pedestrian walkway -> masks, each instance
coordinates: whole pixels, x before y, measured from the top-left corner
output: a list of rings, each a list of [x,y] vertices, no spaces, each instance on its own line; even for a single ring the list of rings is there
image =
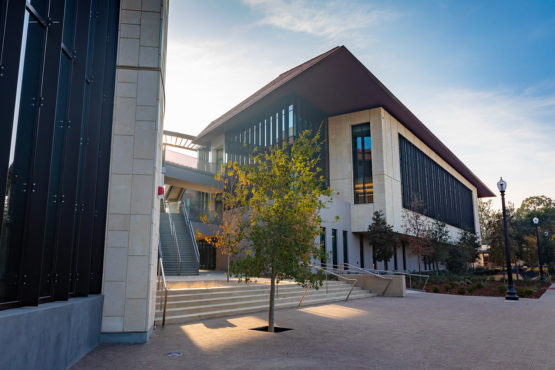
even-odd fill
[[[164,328],[155,330],[148,345],[102,345],[77,364],[75,369],[113,368],[170,369],[174,368],[213,369],[291,368],[318,369],[328,368],[425,369],[555,369],[553,336],[555,329],[555,285],[546,294],[542,299],[524,299],[508,303],[502,298],[447,295],[427,293],[409,294],[404,299],[383,297],[276,311],[276,320],[279,326],[294,329],[277,335],[248,329],[266,325],[266,313],[214,319],[183,325],[168,325]]]

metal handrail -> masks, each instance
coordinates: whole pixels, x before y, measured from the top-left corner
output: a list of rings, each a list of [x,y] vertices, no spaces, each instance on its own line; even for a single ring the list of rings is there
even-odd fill
[[[193,228],[186,208],[182,198],[180,202],[180,206],[182,213],[183,216],[187,225],[188,225],[190,231],[196,258],[197,266],[200,262],[200,255]]]
[[[158,260],[158,291],[163,290],[164,294],[160,298],[160,309],[163,313],[162,318],[162,327],[164,327],[165,323],[167,307],[168,291],[167,283],[164,271],[162,257],[160,256]],[[161,310],[163,306],[163,311]]]
[[[333,266],[338,266],[341,268],[339,268],[340,274],[344,274],[359,273],[368,274],[379,278],[384,279],[392,280],[392,278],[380,275],[379,273],[376,273],[368,269],[363,268],[358,266],[347,263],[342,263],[344,264],[335,265]],[[342,268],[341,267],[345,267],[343,266],[348,266],[348,269]]]
[[[379,274],[382,273],[396,275],[404,275],[409,277],[409,289],[413,289],[412,286],[412,276],[420,277],[419,278],[420,282],[422,278],[426,278],[423,286],[421,290],[425,290],[425,286],[426,286],[430,276],[428,275],[409,273],[399,271],[383,270],[374,269],[373,271],[375,271]]]
[[[310,267],[320,270],[324,271],[325,275],[326,285],[326,294],[328,294],[328,275],[331,275],[343,280],[347,281],[352,282],[351,288],[348,293],[344,301],[348,301],[350,295],[357,281],[356,279],[350,279],[323,268],[315,265],[309,264]],[[297,306],[299,309],[311,285],[309,284],[306,288]]]
[[[171,232],[174,240],[174,245],[177,253],[178,259],[178,275],[182,274],[181,273],[181,268],[182,260],[180,252],[179,245],[175,228],[175,224],[173,222],[172,218],[171,213],[168,213],[169,217],[170,225]]]
[[[179,247],[179,243],[178,241],[174,223],[172,218],[171,213],[165,199],[163,198],[162,197],[164,206],[166,213],[168,213],[170,225],[170,231],[172,236],[174,240],[174,246],[176,250],[178,258],[178,275],[181,275],[181,270],[182,260]]]

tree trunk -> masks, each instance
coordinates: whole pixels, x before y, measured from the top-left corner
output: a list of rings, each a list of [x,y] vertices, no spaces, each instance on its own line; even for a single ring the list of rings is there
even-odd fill
[[[227,257],[227,283],[229,283],[229,277],[230,261],[230,253],[228,250]]]
[[[420,275],[421,273],[421,257],[422,256],[418,255],[418,269]]]
[[[270,296],[269,307],[268,328],[268,332],[274,332],[274,310],[275,302],[274,298],[275,292],[275,278],[274,269],[272,265],[271,276],[271,283]]]

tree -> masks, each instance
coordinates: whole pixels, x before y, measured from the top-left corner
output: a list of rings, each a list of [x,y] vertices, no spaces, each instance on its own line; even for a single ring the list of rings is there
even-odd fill
[[[428,256],[433,264],[437,273],[439,270],[439,263],[443,263],[447,260],[449,237],[449,232],[445,223],[439,220],[435,220],[426,230],[426,237],[428,244]]]
[[[464,264],[466,270],[470,264],[474,263],[478,257],[479,253],[479,250],[481,246],[478,237],[473,233],[469,232],[465,230],[466,231],[461,232],[458,239],[456,243],[452,248],[456,248],[461,251]]]
[[[311,138],[310,132],[304,131],[292,145],[274,146],[263,152],[251,154],[252,165],[245,166],[242,170],[234,170],[238,178],[237,186],[233,190],[231,197],[244,206],[246,211],[240,222],[240,232],[243,237],[241,243],[231,250],[233,258],[230,264],[230,270],[232,274],[247,281],[251,278],[265,276],[270,278],[270,286],[268,330],[274,332],[274,319],[275,285],[277,280],[290,279],[305,287],[310,285],[317,288],[321,286],[324,275],[321,271],[315,273],[311,264],[313,259],[319,260],[325,257],[325,252],[314,241],[319,234],[321,220],[319,211],[325,206],[332,192],[322,185],[324,181],[319,166],[320,135],[316,134]]]
[[[402,223],[405,234],[409,236],[408,240],[409,242],[408,246],[412,253],[418,256],[418,264],[419,274],[421,271],[421,257],[426,256],[429,252],[429,246],[427,240],[427,225],[425,216],[423,216],[424,210],[424,202],[417,196],[413,196],[410,207],[411,210],[405,210],[402,216],[403,220]]]
[[[374,255],[377,261],[389,261],[393,255],[393,248],[396,242],[396,237],[392,226],[387,223],[382,211],[375,211],[372,218],[372,223],[368,228],[368,234],[369,243],[373,249]]]

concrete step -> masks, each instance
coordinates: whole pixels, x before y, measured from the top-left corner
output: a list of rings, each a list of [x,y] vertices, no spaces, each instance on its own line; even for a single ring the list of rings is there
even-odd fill
[[[238,300],[225,301],[221,303],[209,302],[203,302],[193,301],[191,306],[187,306],[174,302],[168,303],[167,314],[172,316],[197,313],[201,313],[207,311],[218,311],[237,308],[252,307],[267,304],[269,299],[269,294],[264,294],[245,298]],[[338,298],[345,298],[351,289],[343,289],[345,290],[325,293],[321,291],[308,291],[305,300],[310,300],[320,298],[328,298],[334,300]],[[280,302],[298,302],[303,295],[296,292],[293,294],[282,295],[281,293],[275,298]],[[355,298],[362,295],[365,296],[368,292],[360,290],[353,290],[350,297]]]
[[[212,318],[241,315],[251,313],[267,311],[268,307],[268,301],[267,299],[259,304],[233,308],[208,310],[201,312],[182,314],[174,314],[166,313],[166,323],[183,323],[204,320]],[[345,295],[336,294],[330,295],[320,295],[309,296],[308,293],[303,302],[302,307],[312,305],[329,303],[345,300]],[[285,299],[277,298],[275,306],[276,309],[291,308],[296,307],[300,299],[300,295],[297,299]],[[366,291],[352,292],[350,299],[372,298],[376,295]],[[162,316],[162,312],[156,311],[156,322],[161,324]]]
[[[220,299],[258,295],[269,295],[270,288],[266,285],[262,285],[260,286],[255,286],[231,288],[223,288],[225,290],[220,290],[221,288],[206,288],[204,292],[199,289],[187,289],[190,291],[197,291],[195,292],[187,292],[187,290],[175,290],[169,291],[168,298],[168,302],[178,302],[203,300]],[[291,286],[280,286],[277,292],[280,296],[286,294],[300,294],[304,293],[305,288],[291,284]],[[330,285],[328,288],[328,293],[332,292],[341,291],[346,289],[350,289],[350,285]],[[325,287],[321,287],[319,291],[326,291]],[[308,291],[315,291],[317,290],[311,289]]]

